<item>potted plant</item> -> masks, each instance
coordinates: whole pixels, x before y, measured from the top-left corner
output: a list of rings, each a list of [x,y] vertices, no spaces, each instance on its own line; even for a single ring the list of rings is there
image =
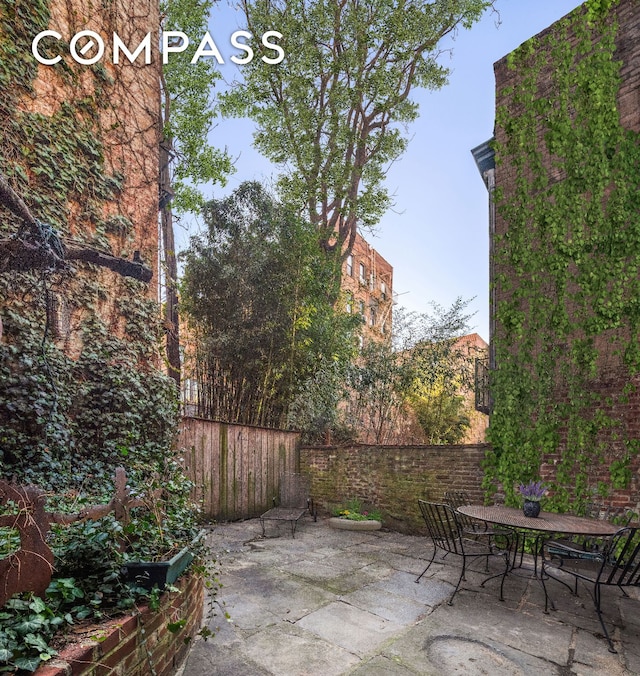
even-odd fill
[[[130,510],[122,531],[122,541],[125,560],[125,578],[146,589],[156,586],[161,590],[167,585],[171,585],[189,566],[202,546],[204,531],[199,529],[196,509],[190,498],[192,483],[186,476],[178,462],[168,461],[164,476],[156,476],[147,483],[145,492],[141,499],[143,504]]]
[[[151,589],[155,586],[162,590],[167,585],[173,584],[192,562],[195,557],[195,552],[205,531],[201,530],[190,544],[175,552],[175,554],[165,553],[160,560],[145,560],[129,561],[125,564],[126,578],[131,581],[146,589]]]
[[[336,508],[332,511],[333,516],[329,521],[329,525],[334,528],[345,530],[380,530],[382,523],[382,518],[380,512],[376,509],[370,509],[364,508],[361,502],[356,499],[352,499],[347,502],[346,506]]]
[[[535,518],[539,515],[541,509],[540,500],[546,495],[547,490],[541,481],[535,481],[531,480],[526,484],[520,484],[518,490],[523,498],[523,512],[525,516]]]

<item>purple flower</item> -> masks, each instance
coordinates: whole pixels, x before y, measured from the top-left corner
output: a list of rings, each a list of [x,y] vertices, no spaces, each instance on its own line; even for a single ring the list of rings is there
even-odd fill
[[[525,500],[534,501],[538,501],[547,494],[547,488],[543,486],[542,481],[531,481],[527,484],[519,484],[518,490]]]

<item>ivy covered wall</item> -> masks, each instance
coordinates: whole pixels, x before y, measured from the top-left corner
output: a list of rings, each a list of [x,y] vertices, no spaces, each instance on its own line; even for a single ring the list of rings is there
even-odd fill
[[[109,42],[115,30],[127,45],[136,46],[148,31],[157,34],[159,22],[157,1],[27,0],[0,0],[0,170],[45,229],[74,242],[84,243],[112,255],[131,259],[136,250],[146,264],[156,270],[157,248],[159,108],[159,64],[124,64],[112,65]],[[107,482],[116,463],[149,468],[169,448],[176,417],[175,397],[170,383],[160,372],[158,309],[156,301],[156,275],[149,285],[88,264],[77,262],[66,272],[0,273],[0,473],[53,488],[74,484]],[[84,28],[104,36],[107,48],[104,59],[91,66],[77,64],[68,54],[69,39]],[[39,65],[31,53],[31,40],[44,29],[58,30],[63,40],[44,39],[39,50],[46,56],[64,56],[56,66]],[[23,223],[3,206],[0,210],[0,238],[14,237]]]
[[[589,0],[576,10],[495,64],[497,95],[496,126],[496,224],[494,264],[496,334],[494,338],[496,368],[492,375],[493,414],[489,433],[493,449],[487,458],[486,486],[490,491],[501,483],[508,501],[517,504],[513,486],[521,481],[542,476],[551,487],[551,506],[581,509],[588,501],[605,499],[617,505],[636,508],[640,498],[638,451],[640,447],[640,160],[638,85],[640,78],[640,3],[635,0]]]

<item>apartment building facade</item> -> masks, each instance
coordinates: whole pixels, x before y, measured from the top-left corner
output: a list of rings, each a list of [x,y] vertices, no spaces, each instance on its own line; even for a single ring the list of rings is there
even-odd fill
[[[392,325],[393,303],[393,266],[373,248],[362,236],[358,233],[351,253],[343,263],[341,287],[347,312],[361,315],[363,321],[362,344],[370,340],[377,341],[390,340]]]

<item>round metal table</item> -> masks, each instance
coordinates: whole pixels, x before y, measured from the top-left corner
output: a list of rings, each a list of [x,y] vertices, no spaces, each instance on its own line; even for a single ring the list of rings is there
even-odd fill
[[[561,514],[541,511],[538,517],[528,517],[524,515],[522,510],[501,505],[486,506],[480,505],[463,505],[456,510],[464,515],[478,520],[511,528],[515,535],[515,540],[511,544],[512,555],[511,570],[522,567],[525,552],[527,537],[533,538],[532,551],[533,556],[534,576],[538,578],[538,560],[544,541],[549,540],[552,534],[577,535],[596,537],[604,537],[612,535],[618,531],[620,527],[604,520],[594,519],[567,514]]]
[[[541,532],[571,535],[600,536],[608,536],[614,534],[621,527],[607,521],[566,514],[560,514],[548,512],[541,512],[539,516],[534,518],[524,516],[522,510],[501,505],[486,506],[480,505],[465,505],[458,508],[459,513],[472,518],[487,522],[515,528]]]

